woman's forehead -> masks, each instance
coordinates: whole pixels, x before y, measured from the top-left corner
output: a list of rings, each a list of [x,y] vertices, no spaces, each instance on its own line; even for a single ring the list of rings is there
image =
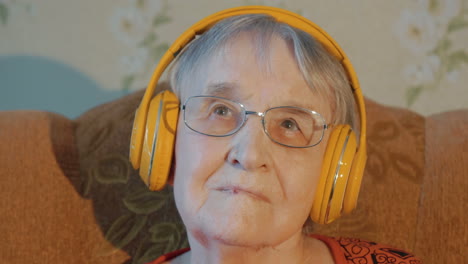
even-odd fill
[[[244,49],[241,53],[247,53],[254,56],[258,66],[264,71],[268,71],[270,64],[269,57],[270,59],[270,53],[271,41],[273,37],[278,38],[277,34],[263,34],[255,30],[251,30],[249,31],[241,31],[227,38],[216,46],[210,46],[209,50],[203,52],[204,56],[198,59],[196,67],[192,68],[191,71],[187,71],[184,75],[186,75],[183,79],[185,80],[189,79],[186,83],[183,88],[188,88],[192,90],[196,90],[193,85],[195,80],[203,81],[213,73],[209,70],[211,65],[218,63],[222,65],[229,61],[232,56],[232,50],[237,48],[237,47],[240,42],[248,42],[248,49]],[[207,88],[207,84],[203,83],[203,89]],[[292,48],[290,49],[291,57],[293,54]]]
[[[198,65],[196,78],[186,81],[186,90],[180,94],[184,94],[184,100],[190,96],[199,95],[208,95],[224,97],[247,105],[252,98],[252,104],[263,102],[265,107],[272,107],[284,105],[297,106],[323,112],[329,109],[325,109],[321,106],[327,98],[319,98],[318,94],[309,87],[287,42],[279,37],[272,37],[267,45],[262,44],[266,49],[260,52],[257,44],[257,40],[253,40],[253,35],[249,34],[240,34],[226,42],[222,47],[212,52],[209,59],[204,59],[202,65]]]

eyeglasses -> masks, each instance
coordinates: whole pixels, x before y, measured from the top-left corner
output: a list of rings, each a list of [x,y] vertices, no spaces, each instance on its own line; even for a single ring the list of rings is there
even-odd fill
[[[284,146],[296,148],[305,148],[314,146],[320,143],[323,137],[325,130],[329,127],[326,123],[324,118],[317,112],[299,107],[287,106],[274,107],[269,109],[264,112],[246,111],[244,105],[228,99],[214,96],[192,96],[187,99],[182,107],[184,114],[184,122],[187,127],[196,132],[204,135],[216,137],[225,137],[233,134],[240,130],[245,123],[248,115],[258,115],[261,119],[264,131],[272,141]]]

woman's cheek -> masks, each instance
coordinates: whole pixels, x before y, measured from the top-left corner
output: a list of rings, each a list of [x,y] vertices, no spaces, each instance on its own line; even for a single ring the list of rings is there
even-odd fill
[[[321,173],[323,151],[318,148],[314,149],[307,149],[305,155],[301,150],[293,149],[289,152],[283,152],[288,155],[282,157],[277,164],[276,168],[279,170],[278,174],[282,183],[286,197],[291,197],[292,199],[305,200],[305,199],[309,200],[313,199],[314,195]],[[284,160],[288,160],[288,162],[284,162]]]
[[[175,183],[180,190],[191,195],[200,195],[196,192],[203,192],[204,184],[215,169],[220,167],[224,162],[220,155],[221,149],[216,138],[214,138],[199,134],[183,127],[178,132],[176,146],[176,151],[175,156],[176,160],[175,177]],[[187,199],[195,199],[198,197],[187,197]]]

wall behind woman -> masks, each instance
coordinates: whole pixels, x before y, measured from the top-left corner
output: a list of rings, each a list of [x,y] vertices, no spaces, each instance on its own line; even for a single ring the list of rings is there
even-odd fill
[[[356,68],[365,96],[385,104],[409,108],[425,115],[468,106],[468,29],[468,0],[449,0],[387,1],[381,0],[329,1],[291,0],[239,0],[227,1],[205,0],[186,1],[182,0],[103,0],[99,1],[83,0],[79,1],[47,0],[0,0],[0,110],[17,109],[41,109],[59,112],[70,117],[75,117],[92,106],[108,101],[145,87],[158,60],[170,43],[191,24],[212,13],[226,8],[244,5],[270,5],[284,8],[299,13],[322,27],[333,36],[347,53]]]

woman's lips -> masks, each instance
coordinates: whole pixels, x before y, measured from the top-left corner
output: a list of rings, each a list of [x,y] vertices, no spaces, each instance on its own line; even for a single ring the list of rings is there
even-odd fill
[[[268,198],[259,192],[254,191],[244,188],[237,186],[224,186],[222,187],[216,188],[216,190],[221,192],[228,193],[234,195],[241,194],[245,194],[255,199],[260,200],[267,202],[270,202]]]

